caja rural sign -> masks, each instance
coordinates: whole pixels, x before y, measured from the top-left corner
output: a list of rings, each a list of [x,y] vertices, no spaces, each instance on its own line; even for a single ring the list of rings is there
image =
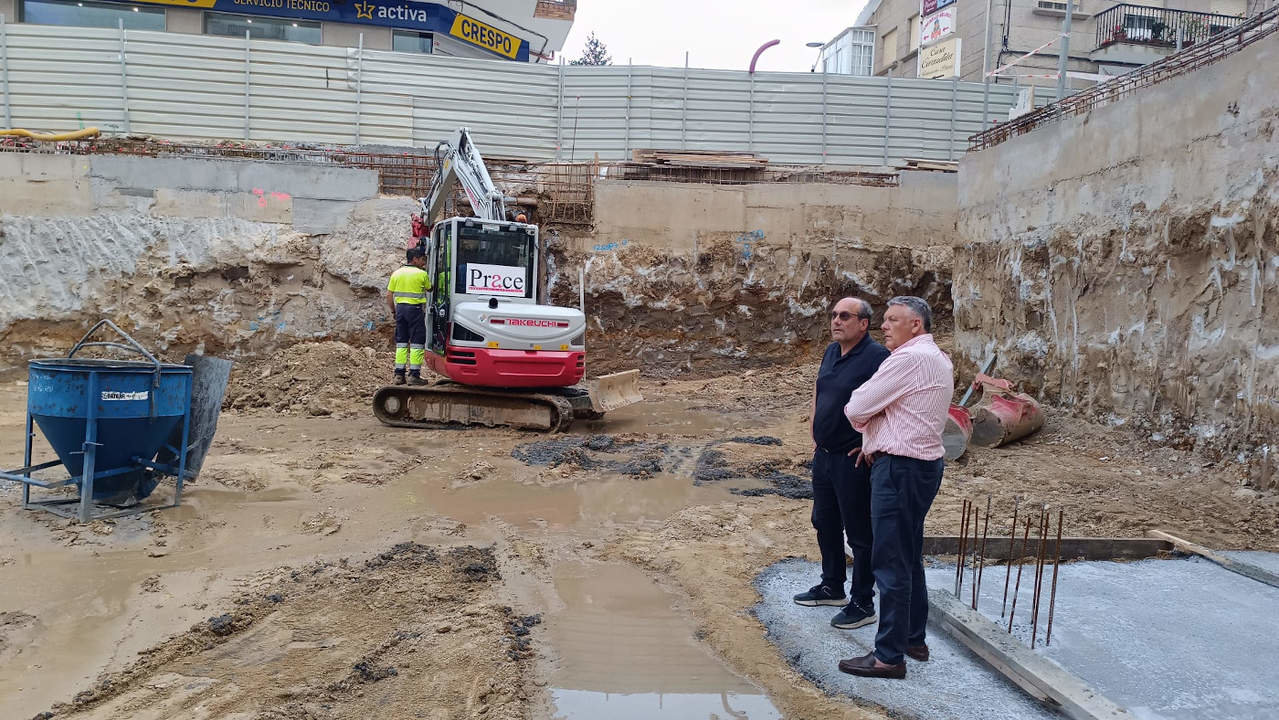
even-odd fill
[[[504,57],[519,61],[529,61],[529,44],[522,39],[440,4],[407,0],[105,0],[109,2],[124,2],[183,7],[221,12],[321,21],[382,26],[436,33],[449,36]]]

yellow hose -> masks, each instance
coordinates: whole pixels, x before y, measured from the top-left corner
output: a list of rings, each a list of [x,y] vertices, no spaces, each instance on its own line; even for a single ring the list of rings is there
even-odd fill
[[[77,131],[55,134],[44,134],[36,133],[23,129],[0,129],[0,136],[14,136],[25,137],[44,142],[53,142],[97,137],[101,134],[98,128],[90,127]]]

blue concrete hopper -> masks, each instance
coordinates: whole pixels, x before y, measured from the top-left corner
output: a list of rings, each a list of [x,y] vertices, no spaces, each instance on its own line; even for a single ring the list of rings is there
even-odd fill
[[[133,506],[151,494],[163,474],[177,477],[177,489],[173,506],[179,504],[183,480],[188,479],[187,456],[192,400],[192,367],[160,362],[111,322],[103,319],[63,358],[41,359],[29,362],[27,436],[24,468],[0,474],[4,478],[24,483],[23,507],[38,507],[82,522],[155,509],[151,507],[93,514],[93,504]],[[73,357],[80,349],[95,346],[121,349],[143,356],[142,360]],[[44,435],[58,460],[32,466],[33,425]],[[78,487],[78,496],[31,502],[30,487],[53,488],[71,485]],[[127,344],[86,341],[102,326],[114,330]],[[69,477],[50,480],[32,474],[62,465]]]

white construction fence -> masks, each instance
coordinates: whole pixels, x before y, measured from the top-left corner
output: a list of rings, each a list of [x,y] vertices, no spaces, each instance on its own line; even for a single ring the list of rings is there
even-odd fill
[[[983,123],[983,84],[939,80],[895,79],[815,73],[773,73],[628,66],[587,67],[528,64],[188,34],[0,23],[0,92],[5,126],[60,132],[85,127],[175,139],[211,139],[430,147],[460,126],[468,126],[487,155],[534,160],[628,160],[633,149],[753,151],[778,164],[890,165],[906,158],[957,160]],[[1013,87],[991,85],[986,112],[991,121],[1005,119],[1016,98]]]

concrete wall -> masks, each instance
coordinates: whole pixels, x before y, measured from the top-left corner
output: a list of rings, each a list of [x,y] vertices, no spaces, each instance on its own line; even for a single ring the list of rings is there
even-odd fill
[[[554,244],[552,294],[562,304],[577,304],[577,266],[585,267],[587,296],[596,335],[587,342],[603,342],[612,348],[620,366],[637,363],[653,370],[708,370],[792,361],[812,353],[827,340],[826,310],[843,295],[864,296],[881,311],[884,300],[899,293],[927,296],[947,324],[950,310],[949,285],[955,215],[955,174],[905,172],[899,188],[810,183],[777,183],[738,186],[602,180],[596,184],[594,233],[563,233]]]
[[[1057,123],[964,158],[959,175],[959,235],[953,287],[958,351],[972,364],[997,351],[999,371],[1045,397],[1095,415],[1146,428],[1154,438],[1176,440],[1235,457],[1274,456],[1273,437],[1279,425],[1279,307],[1279,76],[1261,69],[1279,65],[1279,35],[1273,35],[1231,57],[1082,116]]]
[[[0,276],[14,280],[0,284],[0,368],[35,352],[63,351],[94,320],[107,316],[154,347],[180,352],[200,346],[233,356],[309,339],[369,333],[386,317],[379,293],[407,238],[407,217],[414,204],[410,199],[379,199],[374,171],[217,160],[25,154],[0,154]]]

